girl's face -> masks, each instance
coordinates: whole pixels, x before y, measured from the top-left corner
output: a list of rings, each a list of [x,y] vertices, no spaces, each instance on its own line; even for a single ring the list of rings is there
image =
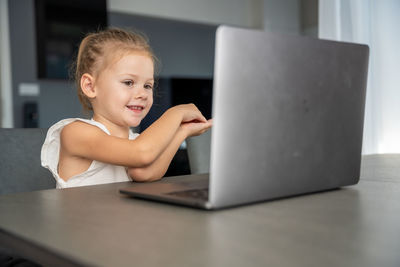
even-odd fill
[[[98,75],[94,85],[96,92],[96,96],[92,102],[94,113],[94,119],[101,122],[107,126],[129,127],[135,127],[139,125],[141,121],[148,113],[153,103],[154,69],[152,59],[146,53],[134,52],[123,56],[120,60],[109,66]]]

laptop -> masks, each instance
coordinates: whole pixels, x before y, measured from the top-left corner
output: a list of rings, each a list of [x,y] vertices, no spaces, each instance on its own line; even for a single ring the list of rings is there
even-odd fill
[[[369,49],[366,45],[339,42],[225,26],[221,26],[217,28],[216,37],[212,111],[214,122],[211,139],[210,174],[194,174],[167,182],[162,180],[154,183],[136,185],[121,189],[121,193],[139,198],[177,204],[204,209],[218,209],[322,191],[355,184],[359,181]]]

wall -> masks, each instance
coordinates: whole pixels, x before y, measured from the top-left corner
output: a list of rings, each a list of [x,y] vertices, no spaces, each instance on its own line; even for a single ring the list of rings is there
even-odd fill
[[[160,76],[165,77],[175,76],[188,77],[212,77],[213,73],[215,33],[216,26],[212,25],[193,23],[174,20],[142,16],[132,15],[124,13],[109,12],[109,24],[114,26],[126,28],[133,27],[138,30],[143,32],[150,38],[150,43],[158,58],[162,59],[162,67]]]
[[[271,31],[299,35],[305,35],[318,38],[318,0],[264,0],[263,5],[263,29]]]
[[[14,127],[22,127],[22,104],[29,101],[36,101],[37,97],[20,97],[18,94],[18,85],[21,83],[32,83],[36,82],[36,60],[35,58],[36,50],[33,8],[34,1],[30,0],[29,1],[17,0],[8,2],[9,8],[9,27],[11,50],[11,71],[12,75],[13,101]]]
[[[301,34],[300,7],[300,0],[265,0],[263,8],[264,12],[264,29],[275,32],[282,32],[292,34]]]
[[[263,0],[200,0],[170,0],[166,1],[152,0],[108,0],[108,9],[112,12],[135,14],[178,20],[195,22],[215,25],[220,24],[229,24],[257,28],[262,28],[263,20],[262,22],[263,15],[262,10]]]
[[[301,26],[302,34],[318,38],[318,0],[301,0],[300,6],[301,12]]]

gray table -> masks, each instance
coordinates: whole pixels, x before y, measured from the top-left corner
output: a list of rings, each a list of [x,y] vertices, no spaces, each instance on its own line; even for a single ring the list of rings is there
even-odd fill
[[[134,199],[120,195],[118,189],[132,184],[123,183],[58,190],[49,190],[0,196],[0,246],[8,247],[47,266],[66,266],[83,265],[106,266],[380,266],[400,266],[400,154],[363,157],[361,182],[357,185],[331,191],[213,212],[197,210]]]

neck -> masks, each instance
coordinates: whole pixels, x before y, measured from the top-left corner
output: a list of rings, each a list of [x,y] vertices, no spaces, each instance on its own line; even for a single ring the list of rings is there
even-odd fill
[[[110,121],[106,118],[100,115],[96,114],[93,115],[93,120],[103,124],[108,130],[112,136],[123,138],[129,138],[129,127],[119,125],[114,123]]]

